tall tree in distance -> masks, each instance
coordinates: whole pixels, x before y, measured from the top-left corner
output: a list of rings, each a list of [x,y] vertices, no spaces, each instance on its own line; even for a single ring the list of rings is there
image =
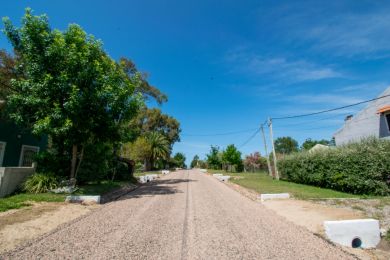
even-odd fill
[[[311,138],[307,138],[301,146],[301,150],[309,150],[317,144],[321,144],[324,145],[329,146],[331,142],[327,140],[324,139],[320,140],[312,140]]]
[[[148,99],[148,97],[151,97],[157,101],[157,103],[161,105],[163,103],[167,102],[168,100],[167,96],[163,93],[157,88],[149,84],[147,80],[148,76],[145,72],[140,74],[139,73],[134,62],[128,58],[122,57],[119,62],[120,66],[121,66],[128,76],[130,78],[132,78],[138,75],[140,76],[140,84],[135,88],[136,93],[138,93],[142,94],[145,99]]]
[[[294,139],[291,137],[280,137],[275,140],[275,149],[276,153],[283,154],[289,154],[293,152],[297,152],[298,150],[298,142]]]
[[[196,168],[200,166],[199,162],[200,160],[199,156],[197,155],[195,155],[192,160],[190,166],[192,168]]]
[[[220,147],[211,145],[210,152],[206,156],[207,163],[209,168],[214,169],[222,169],[222,159],[220,155],[219,148]]]
[[[176,167],[181,168],[185,168],[187,167],[185,163],[186,158],[184,154],[180,152],[179,152],[175,154],[173,158],[174,163]]]
[[[234,171],[241,172],[243,169],[243,164],[241,156],[241,152],[236,148],[234,144],[230,144],[232,145],[228,145],[226,149],[223,151],[222,158],[222,162],[225,164],[226,170],[230,171]]]

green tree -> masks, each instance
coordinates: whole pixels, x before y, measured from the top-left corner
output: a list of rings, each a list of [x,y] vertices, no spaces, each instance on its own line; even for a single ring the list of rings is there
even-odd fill
[[[195,168],[200,166],[199,162],[200,160],[199,156],[197,155],[195,155],[192,160],[190,166],[191,168]]]
[[[139,113],[135,119],[129,124],[128,129],[133,132],[135,136],[144,135],[151,132],[158,132],[165,136],[168,141],[171,148],[175,142],[180,141],[180,134],[181,130],[180,127],[180,123],[174,118],[168,115],[162,113],[160,109],[156,108],[149,109],[145,107]]]
[[[181,168],[186,168],[186,166],[185,162],[186,158],[184,154],[180,152],[179,152],[174,155],[173,159],[175,163],[176,167]]]
[[[146,170],[152,170],[155,165],[156,160],[160,159],[167,160],[169,156],[170,152],[170,147],[168,139],[162,134],[158,132],[150,132],[146,137],[149,144],[151,148],[151,153],[147,161],[146,162]]]
[[[140,136],[132,143],[127,143],[122,146],[121,152],[121,156],[128,159],[132,159],[136,161],[137,162],[146,163],[144,162],[150,158],[152,153],[152,149],[151,145],[146,137]]]
[[[206,159],[208,166],[212,169],[221,169],[222,167],[222,162],[220,154],[219,147],[218,146],[214,146],[212,145],[210,149],[210,150],[209,154],[206,155]]]
[[[140,93],[145,99],[152,98],[157,101],[157,103],[161,105],[163,103],[167,102],[168,100],[167,96],[163,93],[157,88],[149,84],[147,80],[148,75],[146,73],[142,73],[140,79],[141,83],[135,89],[136,93]],[[139,73],[133,61],[127,58],[123,57],[122,57],[119,62],[120,65],[126,73],[130,79],[135,77],[135,76],[139,75]]]
[[[227,170],[232,171],[234,169],[239,172],[243,170],[243,164],[241,156],[241,152],[237,150],[237,148],[233,145],[235,144],[230,144],[232,145],[228,145],[226,149],[223,151],[222,158],[223,163],[227,166]]]
[[[309,150],[317,144],[328,145],[330,145],[330,141],[324,139],[320,140],[313,140],[310,138],[309,138],[304,141],[304,142],[301,146],[301,150]]]
[[[72,24],[63,32],[51,29],[46,15],[34,16],[30,9],[26,9],[20,28],[15,27],[8,18],[4,19],[5,27],[4,31],[18,55],[16,67],[22,70],[23,77],[16,79],[10,84],[15,91],[8,95],[7,106],[9,110],[9,116],[18,123],[29,126],[36,135],[49,135],[60,156],[70,155],[70,179],[76,176],[77,160],[79,166],[83,156],[84,147],[89,143],[100,142],[109,142],[113,143],[121,141],[124,128],[120,125],[135,116],[141,99],[133,93],[139,82],[139,76],[129,78],[120,66],[104,52],[101,42],[83,31],[79,25]]]
[[[298,150],[298,142],[294,139],[291,137],[280,137],[275,140],[275,149],[276,153],[285,154],[289,154],[293,152],[297,152]]]

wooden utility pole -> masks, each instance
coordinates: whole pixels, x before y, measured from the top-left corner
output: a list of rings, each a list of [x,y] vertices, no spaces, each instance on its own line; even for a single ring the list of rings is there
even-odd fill
[[[272,120],[270,117],[268,120],[268,124],[270,132],[270,136],[272,144],[273,156],[274,165],[275,171],[275,177],[278,181],[279,179],[279,175],[277,167],[277,161],[274,142],[273,135]]]
[[[269,157],[267,146],[266,139],[264,131],[264,129],[263,125],[261,125],[261,129],[262,133],[264,146],[265,150],[265,155],[267,160],[267,164],[269,175],[272,176],[272,171],[270,162]]]

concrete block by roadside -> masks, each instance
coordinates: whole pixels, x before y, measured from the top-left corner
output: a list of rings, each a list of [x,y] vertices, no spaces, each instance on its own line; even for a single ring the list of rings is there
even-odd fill
[[[207,169],[201,169],[199,170],[203,173],[207,173]]]
[[[289,193],[276,193],[274,194],[260,194],[259,198],[260,198],[261,201],[276,199],[289,199],[290,197]]]
[[[223,182],[227,182],[230,178],[230,176],[217,176],[217,180],[218,179]]]
[[[76,203],[84,203],[89,205],[93,203],[98,204],[100,204],[101,196],[99,195],[95,196],[85,195],[69,195],[71,196],[67,196],[65,202]]]
[[[170,171],[168,170],[162,170],[161,173],[165,175],[170,173]]]
[[[224,175],[222,174],[212,174],[214,175],[212,176],[217,178]]]
[[[375,248],[379,244],[380,240],[380,234],[379,221],[374,219],[357,219],[355,220],[327,221],[324,221],[324,226],[326,235],[329,240],[338,244],[349,247],[360,248]]]

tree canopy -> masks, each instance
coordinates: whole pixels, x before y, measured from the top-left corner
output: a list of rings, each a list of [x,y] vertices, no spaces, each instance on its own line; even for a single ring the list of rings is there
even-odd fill
[[[276,153],[285,154],[289,154],[293,152],[297,152],[298,150],[298,142],[294,139],[291,137],[280,137],[275,140],[275,149]]]
[[[222,162],[228,166],[228,168],[234,167],[236,171],[242,171],[243,163],[242,164],[241,152],[236,148],[234,144],[231,144],[227,146],[227,148],[223,151],[222,156]]]
[[[10,117],[16,122],[30,127],[35,134],[42,135],[50,135],[54,143],[63,143],[72,148],[71,178],[75,177],[76,161],[79,153],[87,143],[95,141],[103,142],[105,141],[116,142],[121,140],[123,128],[120,123],[128,121],[134,117],[141,102],[140,96],[133,94],[140,82],[140,76],[136,73],[133,78],[128,77],[122,68],[104,52],[101,42],[90,35],[86,34],[80,26],[72,24],[63,32],[51,29],[46,15],[34,16],[30,9],[26,9],[20,28],[15,27],[8,18],[4,19],[5,28],[4,32],[18,55],[16,67],[21,70],[22,77],[15,78],[11,83],[13,91],[8,95],[7,106]]]
[[[310,138],[308,138],[308,140],[307,138],[301,146],[301,149],[304,150],[309,150],[317,144],[328,145],[330,145],[331,142],[327,140],[324,139],[320,140],[313,140]]]
[[[210,149],[209,155],[208,153],[206,156],[206,158],[208,166],[213,169],[221,169],[222,167],[222,157],[218,146],[214,146],[212,145]]]

